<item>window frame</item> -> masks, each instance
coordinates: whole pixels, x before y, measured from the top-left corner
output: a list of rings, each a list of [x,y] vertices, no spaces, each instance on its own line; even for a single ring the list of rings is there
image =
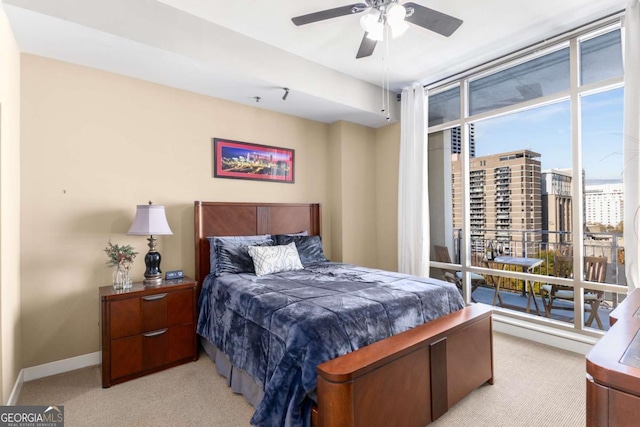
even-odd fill
[[[459,86],[460,90],[460,119],[431,126],[426,125],[428,135],[460,126],[461,142],[461,170],[462,192],[465,196],[462,205],[462,237],[460,251],[460,264],[455,265],[463,274],[463,294],[465,301],[470,302],[471,282],[471,273],[486,274],[493,270],[471,266],[470,200],[469,196],[470,183],[469,124],[565,101],[570,103],[572,171],[580,171],[582,167],[581,103],[583,97],[619,88],[624,86],[624,75],[580,86],[580,42],[591,39],[621,28],[622,12],[599,21],[521,50],[478,67],[426,86],[426,96],[443,92]],[[469,115],[469,86],[471,82],[562,49],[569,47],[569,89],[520,103],[473,115]],[[623,290],[621,285],[588,282],[576,279],[571,282],[574,287],[574,321],[572,325],[536,316],[526,315],[508,310],[496,309],[509,316],[522,318],[526,320],[599,337],[603,332],[584,327],[584,289],[593,289],[620,294]],[[584,202],[582,173],[576,173],[571,186],[571,197],[576,201],[573,207],[571,220],[574,230],[583,230]],[[584,250],[584,232],[574,232],[572,244],[574,248],[574,271],[579,272],[575,277],[582,277]],[[501,271],[502,276],[523,280],[539,280],[541,276],[525,273],[509,272],[505,274]],[[566,279],[556,279],[551,276],[545,276],[545,282],[561,284],[566,284]],[[431,263],[432,267],[438,268],[438,263]],[[622,48],[624,56],[624,42]]]

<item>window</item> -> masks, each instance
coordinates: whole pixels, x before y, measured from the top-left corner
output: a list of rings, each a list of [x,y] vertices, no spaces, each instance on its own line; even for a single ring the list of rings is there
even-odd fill
[[[469,84],[469,110],[471,115],[509,106],[569,89],[569,49],[566,47],[561,49],[494,73],[476,80],[472,80]]]
[[[623,73],[621,41],[621,33],[619,29],[607,33],[582,39],[580,43],[580,56],[581,84],[584,85],[616,77],[621,77]]]
[[[437,218],[431,227],[432,241],[447,243],[464,270],[485,275],[485,284],[474,291],[473,298],[480,302],[494,304],[495,287],[487,283],[494,280],[500,283],[499,294],[512,301],[523,301],[511,307],[499,300],[495,302],[504,314],[523,318],[538,317],[553,326],[592,333],[608,326],[608,314],[626,292],[624,277],[624,243],[622,239],[624,195],[622,183],[622,110],[623,84],[621,31],[618,22],[611,21],[606,27],[579,32],[557,43],[539,46],[498,68],[481,69],[449,84],[445,89],[429,89],[429,173],[431,219]],[[569,285],[568,291],[582,292],[588,304],[583,307],[572,298],[553,302],[550,291],[560,285]],[[606,265],[606,274],[592,276],[587,274],[586,262],[594,257]],[[565,278],[559,263],[568,256],[572,268],[580,268]],[[496,255],[525,259],[528,264],[509,264],[504,257],[493,260]],[[579,63],[579,73],[570,74],[570,63]],[[590,304],[595,294],[600,300],[597,306]],[[591,322],[594,309],[601,321]],[[581,123],[581,129],[572,129],[572,123]],[[491,281],[486,276],[487,268],[493,272]],[[460,105],[461,99],[468,99],[468,105]],[[468,116],[460,117],[460,111],[468,111]],[[579,166],[574,159],[583,160]]]
[[[429,126],[440,124],[456,120],[460,118],[460,87],[456,87],[444,91],[429,97],[429,107],[428,118]]]
[[[601,279],[604,283],[626,285],[624,270],[623,209],[624,192],[623,185],[623,151],[622,124],[624,88],[616,88],[581,97],[582,129],[582,167],[584,179],[586,219],[584,237],[584,257],[602,257],[607,259],[606,269]],[[600,325],[591,323],[590,328],[596,328]],[[600,322],[608,322],[607,318]],[[617,303],[616,299],[611,304]]]

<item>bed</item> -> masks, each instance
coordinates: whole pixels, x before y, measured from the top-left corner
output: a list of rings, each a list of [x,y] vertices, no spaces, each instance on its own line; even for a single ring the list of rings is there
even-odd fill
[[[303,268],[260,276],[244,271],[211,275],[210,238],[226,236],[285,236],[302,232],[310,237],[284,237],[285,241],[319,241],[321,220],[319,204],[224,203],[196,201],[194,206],[196,271],[200,297],[198,330],[203,346],[234,390],[243,394],[257,408],[251,423],[258,425],[308,425],[327,426],[390,425],[423,426],[438,418],[462,398],[485,383],[493,384],[491,309],[480,305],[464,306],[455,286],[440,280],[418,278],[391,272],[307,258]],[[438,297],[437,304],[420,293],[424,287]],[[345,312],[337,310],[337,306],[348,306]]]

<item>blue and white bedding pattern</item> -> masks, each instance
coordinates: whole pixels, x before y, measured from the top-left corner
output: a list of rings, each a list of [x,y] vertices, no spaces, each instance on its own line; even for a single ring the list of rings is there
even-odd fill
[[[260,426],[306,426],[310,424],[310,410],[314,399],[317,380],[316,367],[321,363],[463,308],[464,304],[459,292],[453,284],[435,279],[415,277],[403,274],[332,262],[321,262],[307,265],[305,269],[260,276],[245,273],[210,275],[205,279],[199,301],[198,334],[210,341],[226,354],[233,365],[248,372],[264,391],[264,396],[250,423]]]

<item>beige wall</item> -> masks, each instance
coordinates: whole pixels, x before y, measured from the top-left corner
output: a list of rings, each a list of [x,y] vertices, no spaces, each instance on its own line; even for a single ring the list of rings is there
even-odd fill
[[[338,122],[331,125],[331,156],[332,197],[340,207],[335,213],[341,217],[335,219],[340,225],[340,230],[333,230],[334,246],[340,246],[340,261],[371,267],[377,266],[376,215],[375,148],[375,130],[370,128],[346,122]]]
[[[23,54],[21,64],[22,100],[22,204],[22,368],[98,351],[100,347],[98,288],[111,282],[111,270],[105,266],[106,256],[102,251],[108,241],[133,245],[141,254],[132,267],[134,280],[141,280],[144,269],[142,256],[146,251],[146,238],[126,235],[135,211],[135,205],[149,201],[166,206],[168,220],[174,234],[158,238],[163,270],[182,269],[188,274],[194,274],[193,235],[193,201],[321,202],[325,254],[332,260],[396,269],[397,153],[399,145],[399,126],[392,125],[376,130],[345,122],[327,125],[49,59]],[[212,137],[219,137],[296,149],[296,184],[288,184],[212,178]]]
[[[400,123],[394,123],[376,130],[376,172],[375,176],[376,188],[376,210],[377,260],[378,268],[394,271],[398,268],[397,242],[398,230],[397,226],[398,218],[398,183],[400,140]]]
[[[330,231],[331,239],[331,260],[337,262],[343,262],[342,241],[342,206],[342,144],[343,146],[341,133],[342,127],[339,123],[334,123],[329,128],[329,139],[328,143],[329,147],[329,160],[327,164],[327,169],[330,192],[328,196],[332,207],[330,212],[325,211],[324,215],[330,215],[330,218],[332,226]],[[325,239],[322,246],[327,247],[327,243]],[[328,233],[324,232],[325,238]]]
[[[163,270],[182,269],[189,275],[194,274],[193,223],[193,201],[321,202],[323,207],[323,237],[331,257],[331,204],[328,198],[328,125],[195,94],[117,75],[30,55],[22,55],[22,260],[23,366],[27,367],[100,350],[98,288],[109,284],[111,276],[103,249],[110,239],[116,243],[133,245],[143,255],[146,251],[146,238],[126,235],[137,205],[152,201],[166,206],[168,221],[174,234],[158,238]],[[296,149],[296,183],[289,184],[212,178],[212,136]],[[140,255],[133,267],[133,279],[142,279],[144,263]]]
[[[398,173],[400,138],[400,124],[396,123],[377,129],[372,129],[346,122],[338,122],[330,125],[329,160],[329,179],[331,191],[330,197],[332,208],[332,252],[334,260],[397,271],[397,219]]]
[[[20,54],[3,8],[0,4],[0,367],[2,402],[6,403],[21,367],[20,337],[21,333],[20,293],[20,273]]]

